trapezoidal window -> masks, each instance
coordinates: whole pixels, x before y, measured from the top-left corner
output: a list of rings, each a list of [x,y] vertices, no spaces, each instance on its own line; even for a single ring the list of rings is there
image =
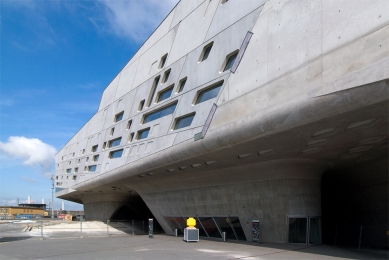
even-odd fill
[[[175,122],[173,130],[175,130],[190,126],[194,118],[195,114],[196,113],[190,113],[192,114],[185,115],[176,119]]]
[[[204,47],[202,52],[199,58],[199,62],[205,61],[208,58],[212,48],[213,44],[213,42],[212,42]]]
[[[109,154],[109,158],[112,159],[119,158],[121,157],[123,153],[123,149],[121,149],[119,150],[111,151]]]
[[[158,97],[157,103],[158,102],[160,102],[169,98],[170,97],[174,87],[174,84],[165,89],[159,92]]]
[[[121,121],[123,117],[124,113],[124,111],[121,112],[115,115],[114,121],[115,123]]]
[[[138,112],[142,110],[143,110],[144,105],[145,101],[146,100],[141,100],[138,107]]]
[[[132,120],[129,120],[126,127],[126,130],[129,130],[130,129],[132,124]]]
[[[120,137],[109,141],[108,143],[108,147],[110,148],[112,147],[119,146],[121,142],[121,139],[123,138]]]
[[[203,102],[214,98],[217,97],[218,94],[220,90],[223,85],[224,81],[222,81],[210,86],[203,90],[200,90],[198,93],[195,104],[198,104]]]
[[[97,168],[97,165],[90,165],[92,166],[88,166],[87,171],[90,172],[95,172]]]
[[[148,108],[151,104],[154,98],[155,93],[160,79],[160,76],[159,76],[155,78],[150,92],[149,98],[147,102],[147,106]]]
[[[178,93],[182,92],[185,86],[187,79],[187,77],[184,78],[180,80],[178,85],[178,89],[176,93]]]
[[[143,129],[139,131],[138,130],[137,139],[138,140],[139,140],[147,138],[150,131],[150,128],[145,128],[147,129]]]
[[[157,68],[161,69],[165,66],[168,54],[167,53],[163,56],[162,57],[160,61],[159,67]]]
[[[93,147],[92,145],[91,152],[96,152],[98,148],[98,145],[94,145]]]
[[[131,133],[130,133],[128,138],[128,142],[132,142],[134,136],[134,132],[133,132]]]
[[[164,83],[168,81],[170,75],[171,69],[170,69],[165,72],[162,80],[161,83]]]
[[[93,163],[94,162],[98,161],[99,157],[99,155],[94,155],[92,158]]]
[[[237,50],[227,55],[225,61],[223,63],[221,71],[222,72],[226,71],[231,69],[235,61],[238,54],[239,50]]]
[[[144,116],[143,123],[147,123],[160,118],[171,114],[174,113],[175,109],[177,105],[177,102],[174,102],[174,103],[156,110]]]

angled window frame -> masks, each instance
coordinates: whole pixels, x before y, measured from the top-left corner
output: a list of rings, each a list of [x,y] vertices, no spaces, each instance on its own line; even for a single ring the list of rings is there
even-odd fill
[[[164,67],[166,64],[167,59],[168,55],[168,53],[165,54],[161,57],[160,62],[158,68],[159,69],[165,68]]]
[[[199,58],[198,63],[200,63],[208,59],[209,56],[212,50],[212,49],[214,42],[213,40],[212,42],[211,42],[204,46]]]
[[[161,76],[159,75],[155,77],[150,92],[147,102],[146,106],[147,108],[151,106],[153,102],[153,101],[157,88],[158,87]],[[139,109],[138,111],[140,111]]]
[[[228,54],[224,60],[224,61],[220,69],[219,73],[222,73],[231,69],[236,61],[236,58],[239,52],[239,49],[236,50]],[[234,61],[228,69],[226,69],[227,64],[229,60],[232,56],[234,56],[235,54],[235,59]]]
[[[148,138],[150,131],[151,128],[149,127],[142,129],[137,132],[136,140],[140,140]],[[147,136],[141,138],[141,135],[145,132],[147,131]]]
[[[220,87],[220,89],[218,93],[215,97],[211,98],[212,99],[217,97],[219,95],[220,91],[223,87],[224,83],[224,79],[222,80],[221,80],[208,86],[197,91],[193,101],[192,104],[192,105],[196,105],[206,101],[211,100],[209,99],[208,99],[204,101],[199,102],[198,98],[199,99],[201,95],[202,94],[210,90],[218,87],[219,85]]]
[[[168,69],[164,72],[163,77],[161,81],[161,84],[166,83],[168,80],[170,76],[171,72],[171,68]]]
[[[142,118],[141,123],[142,124],[148,123],[153,121],[164,117],[169,115],[174,114],[175,111],[178,104],[178,100],[176,100],[172,102],[165,105],[161,106],[154,110],[144,114]],[[151,119],[153,120],[147,121],[147,120],[150,115],[155,114],[161,112],[167,108],[174,106],[175,106],[173,112],[169,114],[162,116],[157,117],[156,119]]]
[[[120,112],[115,115],[114,119],[114,123],[120,122],[123,118],[124,114],[124,110]]]
[[[167,87],[163,89],[157,93],[156,102],[154,103],[158,103],[165,100],[170,98],[172,95],[174,89],[174,85],[176,84],[172,84]],[[165,99],[161,99],[164,94],[170,91],[170,95],[169,96],[164,98]]]
[[[174,122],[172,126],[172,131],[177,130],[188,127],[190,127],[190,126],[192,123],[196,114],[196,112],[191,112],[193,113],[186,114],[182,116],[175,118]],[[177,127],[179,123],[179,121],[180,121],[186,118],[190,118],[188,117],[192,117],[192,119],[189,125],[183,127],[177,128]]]
[[[175,93],[176,94],[181,93],[184,89],[187,81],[187,77],[185,77],[181,79],[180,80],[178,84],[177,89]]]

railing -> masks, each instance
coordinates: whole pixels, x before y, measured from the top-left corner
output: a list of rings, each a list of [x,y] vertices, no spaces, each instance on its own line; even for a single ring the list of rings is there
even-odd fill
[[[370,248],[383,249],[388,249],[389,241],[389,235],[388,230],[389,230],[388,226],[338,226],[336,229],[334,243],[336,246],[354,248],[358,249],[358,250]]]

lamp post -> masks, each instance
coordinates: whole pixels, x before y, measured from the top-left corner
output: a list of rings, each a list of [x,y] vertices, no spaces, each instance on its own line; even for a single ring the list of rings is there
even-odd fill
[[[52,191],[52,199],[51,214],[51,218],[54,219],[54,176],[53,174],[51,178],[52,184],[52,189],[51,187]]]

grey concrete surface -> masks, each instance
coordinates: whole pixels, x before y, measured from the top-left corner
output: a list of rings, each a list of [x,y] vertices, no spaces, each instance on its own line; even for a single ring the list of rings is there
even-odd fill
[[[0,243],[0,259],[5,260],[28,259],[106,259],[170,259],[243,259],[248,260],[261,259],[387,259],[388,256],[365,252],[360,252],[323,245],[316,246],[286,245],[265,243],[263,244],[256,244],[247,242],[236,244],[238,243],[219,242],[208,240],[201,240],[198,242],[187,243],[183,241],[181,237],[174,237],[162,235],[155,235],[153,239],[148,238],[148,236],[118,236],[105,238],[101,237],[62,239],[56,239],[40,240],[37,238],[24,238],[2,239]]]
[[[357,193],[372,201],[381,201],[382,207],[363,200],[364,205],[375,205],[366,211],[354,206],[357,196],[347,198],[345,210],[363,218],[358,219],[357,225],[378,226],[388,223],[388,199],[388,190],[370,191],[372,185],[388,186],[388,179],[382,177],[371,180],[371,165],[388,157],[389,30],[389,0],[362,1],[288,0],[232,0],[228,1],[182,0],[171,12],[136,54],[111,82],[102,95],[99,110],[56,155],[56,197],[84,204],[87,219],[99,219],[111,217],[121,205],[128,205],[134,197],[141,197],[167,234],[173,232],[163,217],[198,215],[218,216],[222,215],[239,216],[247,239],[251,241],[250,222],[254,219],[261,221],[261,241],[287,243],[288,226],[286,219],[291,216],[324,217],[321,201],[330,201],[329,196],[322,196],[321,179],[330,169],[349,173],[348,181],[353,184],[355,168],[367,165],[359,180]],[[254,34],[247,47],[235,73],[223,69],[222,65],[228,55],[239,49],[248,30]],[[182,78],[187,78],[185,89],[158,103],[153,90],[156,85],[156,94],[174,84],[176,90]],[[177,105],[173,113],[146,123],[142,122],[146,115],[176,101]],[[219,81],[224,81],[220,91],[213,98],[201,103],[195,102],[199,93]],[[211,108],[215,102],[218,106],[204,139],[194,141],[193,137],[205,124]],[[196,115],[190,126],[176,130],[172,129],[176,119],[194,111]],[[203,48],[213,41],[213,46],[207,60],[200,60]],[[149,127],[151,132],[147,138],[138,140],[136,132]],[[115,147],[103,146],[110,140],[121,137],[121,144]],[[119,158],[112,158],[109,152],[123,148],[123,155]],[[388,173],[387,163],[380,163],[375,172]],[[163,78],[168,69],[172,71],[166,83],[162,79],[155,85],[156,76]],[[121,122],[114,122],[115,114],[124,113]],[[167,53],[166,66],[158,66]],[[146,100],[144,108],[139,110],[139,102]],[[96,171],[88,171],[89,165],[96,165]],[[147,218],[149,212],[143,211],[142,217]],[[336,221],[330,224],[334,233]],[[92,161],[94,155],[99,155],[99,160]],[[95,152],[90,149],[94,146],[99,146]],[[383,214],[376,214],[377,209],[382,210]],[[133,132],[136,138],[129,139]]]

